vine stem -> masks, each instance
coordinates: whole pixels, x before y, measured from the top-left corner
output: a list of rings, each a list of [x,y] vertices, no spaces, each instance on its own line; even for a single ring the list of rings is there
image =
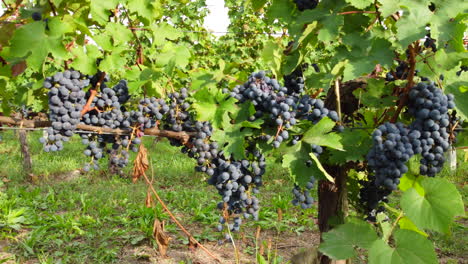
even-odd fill
[[[230,231],[228,222],[226,220],[226,225],[228,233],[231,239],[231,242],[233,246],[235,252],[236,264],[240,264],[240,257],[239,250],[236,246],[234,239],[231,232]]]
[[[143,63],[143,50],[141,42],[134,29],[132,20],[130,19],[129,12],[127,9],[125,13],[128,20],[131,31],[133,35],[137,42],[138,47],[137,48],[137,57],[136,64],[140,71],[142,71],[142,68],[140,67],[140,63]]]
[[[213,255],[213,253],[206,248],[196,239],[192,236],[190,232],[187,231],[184,227],[177,219],[167,207],[163,200],[160,197],[149,180],[145,172],[143,172],[143,174],[144,178],[150,189],[163,208],[169,215],[170,217],[175,223],[182,231],[184,233],[189,237],[189,239],[193,241],[203,250],[211,257],[220,263],[222,262],[217,257]],[[153,169],[152,164],[151,166],[152,171]]]
[[[192,135],[193,137],[193,133],[181,131],[182,132],[178,132],[166,130],[160,130],[156,128],[148,128],[143,131],[145,135],[156,136],[160,137],[173,138],[178,140],[185,144],[186,144]],[[16,119],[9,117],[4,116],[0,116],[0,123],[8,124],[18,126],[22,123],[24,128],[41,128],[50,127],[52,122],[48,121],[42,121],[28,120]],[[79,124],[75,127],[80,130],[101,133],[105,133],[119,135],[130,135],[132,132],[132,130],[124,129],[114,129],[102,127],[87,125],[83,124]]]
[[[9,9],[9,7],[5,2],[4,0],[1,0],[3,4],[5,7],[5,8]]]
[[[392,234],[398,223],[404,215],[403,211],[402,210],[393,224],[390,230],[384,238],[384,241],[387,242],[388,242],[388,241]]]
[[[430,63],[426,61],[426,63],[425,63],[428,67],[432,73],[436,74],[436,73],[433,68],[430,64]],[[439,78],[436,79],[436,80],[440,88],[443,90],[443,88],[442,83],[441,83]]]
[[[48,0],[48,2],[55,17],[56,15],[57,17],[57,13],[53,4],[51,1],[52,0]]]
[[[407,79],[407,84],[404,88],[402,92],[400,94],[400,98],[398,106],[395,112],[390,121],[391,123],[395,123],[404,106],[406,105],[408,98],[408,94],[414,84],[414,80],[416,63],[416,53],[418,52],[419,46],[418,42],[414,42],[413,45],[409,45],[408,49],[409,53],[409,63],[410,67]]]
[[[341,12],[337,14],[340,15],[355,14],[364,13],[375,14],[379,12],[374,11],[370,11],[354,10],[356,11],[351,11]]]
[[[230,75],[226,75],[226,77],[240,84],[243,84],[243,82],[234,77]]]
[[[104,72],[102,72],[100,78],[96,84],[96,85],[94,88],[90,89],[90,96],[86,104],[83,108],[81,112],[81,116],[82,116],[88,112],[93,110],[96,108],[90,108],[90,106],[94,98],[97,94],[97,91],[100,87],[105,77],[106,73]]]
[[[335,92],[336,98],[337,110],[339,119],[339,123],[341,123],[341,104],[340,87],[339,80],[338,77],[335,81]]]
[[[90,96],[86,104],[83,108],[81,112],[81,116],[85,115],[88,112],[93,110],[93,108],[90,108],[91,105],[94,98],[97,94],[97,90],[93,89],[91,89],[90,92]]]

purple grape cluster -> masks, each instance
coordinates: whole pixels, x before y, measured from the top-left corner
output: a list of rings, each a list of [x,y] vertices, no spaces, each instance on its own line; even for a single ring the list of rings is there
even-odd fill
[[[421,154],[420,167],[420,174],[434,177],[442,168],[445,161],[444,153],[450,148],[450,137],[449,130],[453,125],[454,119],[450,117],[448,110],[455,107],[453,94],[445,95],[433,82],[420,82],[409,91],[408,106],[408,113],[415,119],[408,127],[400,123],[393,124],[388,122],[378,127],[372,134],[373,145],[367,156],[368,163],[372,175],[367,182],[361,182],[362,186],[360,193],[361,202],[367,211],[375,215],[378,203],[386,198],[393,190],[397,189],[400,179],[409,169],[405,164],[413,155]]]
[[[295,3],[299,11],[303,11],[313,9],[315,9],[319,2],[319,0],[294,0]]]
[[[290,138],[288,130],[300,120],[306,119],[315,123],[327,116],[333,120],[338,122],[338,114],[334,111],[330,111],[325,108],[323,100],[312,98],[307,95],[302,95],[298,93],[303,91],[303,87],[298,90],[297,82],[291,87],[283,87],[274,79],[267,77],[264,71],[251,74],[246,83],[234,87],[229,96],[237,99],[241,103],[248,101],[252,103],[255,107],[255,114],[248,119],[251,121],[267,116],[266,122],[264,126],[271,128],[274,134],[266,134],[260,137],[266,141],[272,141],[273,147],[278,148],[281,144]],[[226,88],[223,92],[229,93]],[[281,128],[279,133],[275,133]]]
[[[411,143],[414,147],[414,153],[422,155],[420,170],[420,174],[433,177],[441,170],[445,161],[444,152],[450,149],[449,132],[450,120],[448,110],[455,107],[453,94],[446,95],[433,83],[426,83],[422,82],[412,88],[409,94],[409,99],[408,112],[415,117],[415,121],[409,126],[412,131],[410,139]]]
[[[76,128],[76,125],[80,123],[81,111],[86,102],[84,98],[85,96],[83,89],[89,85],[89,80],[87,77],[76,71],[67,71],[57,73],[52,77],[47,77],[43,84],[45,88],[49,89],[48,95],[49,101],[49,118],[53,125],[47,129],[45,135],[39,139],[44,146],[44,152],[63,150],[63,142],[68,140],[73,135]]]

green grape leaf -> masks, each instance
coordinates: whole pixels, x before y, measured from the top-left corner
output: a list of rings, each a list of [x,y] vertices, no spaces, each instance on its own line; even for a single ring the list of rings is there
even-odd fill
[[[394,106],[398,98],[388,93],[392,91],[385,86],[385,80],[381,79],[367,79],[367,86],[365,90],[361,88],[356,90],[352,92],[356,97],[361,99],[359,100],[366,106],[378,108]]]
[[[413,188],[408,189],[402,196],[400,203],[405,214],[418,228],[429,229],[445,233],[448,233],[451,222],[456,215],[464,215],[464,208],[460,193],[459,193],[454,185],[445,179],[441,178],[426,178],[421,181],[421,185],[424,190],[424,194],[422,195]]]
[[[328,173],[320,162],[317,157],[314,153],[309,153],[309,155],[311,158],[315,163],[315,164],[320,171],[329,181],[334,182],[334,178]]]
[[[248,0],[251,1],[252,7],[255,11],[257,11],[264,7],[265,3],[266,5],[267,0]]]
[[[209,121],[212,123],[213,127],[217,129],[222,128],[228,123],[230,119],[228,114],[236,112],[236,99],[231,97],[227,94],[222,93],[221,89],[211,89],[203,88],[195,93],[192,97],[196,100],[192,105],[197,113],[197,120],[202,121]]]
[[[385,214],[381,212],[377,214],[376,218],[382,232],[382,237],[388,237],[392,231],[392,226],[388,220],[388,216]]]
[[[331,130],[337,124],[327,117],[325,117],[318,122],[314,125],[304,134],[303,141],[307,143],[312,144],[329,147],[334,149],[343,150],[343,146],[341,142],[341,136]]]
[[[431,242],[424,237],[415,232],[407,230],[396,230],[394,234],[395,242],[395,247],[393,248],[382,240],[376,240],[369,249],[369,264],[393,264],[397,263],[408,264],[425,264],[438,263],[434,248]]]
[[[334,40],[339,36],[340,30],[344,23],[344,19],[342,15],[331,14],[333,15],[326,16],[321,22],[323,26],[320,30],[318,35],[318,39],[324,42],[329,42]]]
[[[268,10],[267,17],[269,21],[269,23],[271,23],[276,19],[277,19],[286,23],[292,21],[293,17],[292,15],[295,8],[293,2],[291,1],[277,0],[273,0],[271,5]]]
[[[101,62],[99,67],[101,71],[108,72],[119,72],[124,70],[124,67],[127,61],[125,57],[123,57],[121,53],[121,49],[114,49],[114,51],[109,55],[105,56],[105,57]]]
[[[319,29],[317,21],[314,21],[307,25],[307,27],[303,30],[302,34],[298,36],[296,41],[294,41],[292,51],[295,51],[300,46],[306,47],[308,43],[312,40],[316,40],[317,39],[316,34]]]
[[[418,174],[414,174],[410,172],[406,172],[400,179],[400,182],[398,186],[400,190],[405,191],[411,188],[414,188],[419,194],[424,195],[424,190],[421,185],[421,180],[422,182],[423,177],[419,176],[419,172]]]
[[[70,66],[79,71],[85,74],[92,75],[97,72],[97,66],[96,64],[97,58],[101,56],[101,53],[97,47],[93,45],[87,45],[86,48],[86,54],[83,47],[79,46],[75,48],[71,51],[75,57],[70,65]]]
[[[345,163],[349,161],[360,161],[364,160],[366,155],[369,151],[371,147],[372,143],[370,136],[365,130],[361,129],[351,130],[353,129],[346,129],[340,133],[342,138],[341,142],[344,147],[344,151],[330,149],[330,162],[336,164]]]
[[[191,89],[194,90],[198,90],[204,88],[211,88],[209,89],[216,88],[216,86],[217,82],[214,75],[213,76],[213,72],[203,69],[201,69],[197,71],[190,74],[191,80],[192,80],[191,85]]]
[[[463,43],[464,32],[467,26],[466,19],[468,16],[468,3],[464,1],[438,0],[432,1],[436,8],[434,11],[434,15],[431,20],[431,37],[437,40],[437,46],[440,47],[444,46],[447,42],[451,44],[451,47],[460,52],[464,52],[465,50]]]
[[[159,19],[163,14],[161,5],[160,1],[150,0],[128,0],[128,7],[132,12],[136,12],[137,14],[145,19],[148,24],[156,19]]]
[[[407,217],[402,217],[399,221],[398,223],[400,227],[400,229],[410,230],[418,233],[423,236],[428,237],[428,234],[421,230]]]
[[[346,2],[350,4],[359,9],[364,9],[373,3],[375,1],[369,0],[346,0]]]
[[[44,61],[50,52],[56,58],[64,59],[68,58],[69,55],[62,42],[62,35],[69,31],[71,29],[67,23],[62,21],[58,18],[51,18],[48,23],[49,29],[46,33],[46,23],[42,21],[33,22],[20,27],[14,34],[10,41],[11,48],[10,51],[10,55],[14,57],[23,57],[28,56],[26,60],[28,66],[34,70],[40,70]]]
[[[166,41],[166,39],[171,40],[175,40],[183,36],[181,32],[176,28],[164,22],[158,24],[154,24],[150,27],[153,33],[153,41],[155,45],[163,45]]]
[[[300,64],[303,60],[303,55],[300,50],[297,50],[285,57],[285,60],[282,69],[282,73],[285,75],[289,74],[295,70]]]
[[[370,42],[355,35],[347,37],[347,41],[353,44],[353,51],[349,56],[347,52],[341,55],[342,56],[350,57],[351,58],[346,65],[343,74],[343,81],[347,81],[368,73],[372,72],[376,65],[379,64],[385,66],[393,65],[392,64],[394,54],[391,47],[391,43],[384,39],[379,38],[373,39]],[[361,46],[366,42],[371,45],[371,49],[362,49]]]
[[[403,14],[401,18],[396,22],[397,30],[397,36],[402,47],[406,48],[412,42],[424,37],[427,31],[425,30],[426,25],[430,22],[433,14],[430,11],[428,7],[428,2],[424,1],[405,0],[401,2],[400,6],[403,10]]]
[[[242,159],[246,157],[245,152],[246,142],[245,137],[253,135],[253,131],[252,128],[260,129],[263,122],[260,118],[252,122],[248,121],[243,121],[226,127],[225,126],[223,130],[219,129],[214,132],[211,138],[218,142],[219,146],[223,146],[222,148],[225,156],[229,157],[232,155],[234,159]]]
[[[327,232],[322,234],[323,242],[319,245],[319,250],[326,255],[334,259],[345,259],[357,256],[356,247],[367,249],[369,249],[374,242],[379,239],[376,233],[372,228],[371,225],[361,220],[356,219],[352,219],[344,224],[338,226]]]
[[[98,45],[104,50],[107,51],[111,51],[113,48],[112,39],[111,41],[111,36],[110,36],[106,34],[97,34],[93,36],[93,39],[96,43]]]
[[[359,9],[363,9],[371,5],[374,1],[370,0],[346,0],[346,3],[348,3],[355,7]]]
[[[376,64],[371,61],[367,58],[363,58],[361,59],[355,59],[348,61],[348,62],[345,67],[343,74],[343,81],[345,82],[356,78],[366,73],[371,73],[374,68]]]
[[[387,17],[395,13],[399,10],[400,10],[399,1],[400,0],[379,0],[379,1],[381,4],[379,8],[379,12],[380,11],[382,16],[385,17]]]
[[[177,45],[170,43],[166,43],[166,44],[163,49],[163,51],[159,54],[158,59],[156,62],[157,66],[164,67],[166,67],[173,58],[175,64],[174,65],[181,68],[185,68],[188,64],[190,60],[192,55],[190,51],[186,46],[182,45]]]
[[[289,172],[291,180],[301,186],[305,186],[312,176],[319,178],[323,173],[317,168],[316,163],[314,163],[307,167],[307,162],[310,161],[309,154],[313,151],[310,145],[300,140],[296,145],[286,148],[286,154],[283,155],[282,164],[282,168],[287,168]]]
[[[272,40],[271,40],[266,43],[265,42],[264,48],[261,53],[261,58],[264,64],[268,66],[272,71],[275,76],[279,76],[281,66],[282,52],[282,47],[276,41]]]
[[[119,2],[118,0],[107,0],[105,1],[90,1],[90,6],[91,14],[92,18],[100,24],[102,25],[106,24],[109,20],[109,18],[112,14],[112,10],[115,9]]]
[[[451,93],[453,94],[455,99],[454,99],[456,107],[457,113],[459,115],[466,119],[468,118],[468,82],[466,81],[461,81],[464,80],[468,80],[468,72],[463,72],[460,77],[460,81],[455,81],[447,85],[446,90],[446,92]]]
[[[132,32],[125,26],[119,23],[107,23],[105,29],[106,34],[111,37],[113,41],[114,47],[119,45],[126,44],[131,40],[132,40]]]

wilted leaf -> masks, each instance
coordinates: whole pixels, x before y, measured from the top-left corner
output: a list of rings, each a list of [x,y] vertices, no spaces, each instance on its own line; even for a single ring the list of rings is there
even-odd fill
[[[169,244],[170,237],[168,235],[164,230],[164,222],[160,222],[156,217],[154,222],[153,229],[153,236],[155,239],[158,245],[159,253],[160,251],[161,256],[166,257],[166,255]]]
[[[22,61],[12,66],[12,76],[15,77],[19,75],[25,71],[27,67],[27,65],[25,61]]]
[[[196,250],[195,249],[199,246],[198,245],[196,241],[193,237],[188,237],[188,244],[189,248],[192,252]]]
[[[132,178],[133,182],[136,182],[140,177],[144,175],[146,170],[148,169],[149,165],[147,154],[147,149],[141,144],[139,148],[139,151],[134,161],[133,173]]]
[[[153,201],[151,193],[149,187],[148,189],[145,201],[145,205],[147,208],[151,208],[153,204]]]

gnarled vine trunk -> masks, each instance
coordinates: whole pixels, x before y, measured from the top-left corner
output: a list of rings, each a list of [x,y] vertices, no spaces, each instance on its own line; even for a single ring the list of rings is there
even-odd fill
[[[344,223],[344,219],[347,215],[348,204],[347,201],[347,192],[346,188],[347,170],[345,166],[326,166],[326,171],[335,178],[335,184],[327,180],[323,180],[319,181],[318,190],[318,212],[319,228],[321,235],[331,229],[336,225]],[[331,259],[324,255],[320,257],[320,264],[326,264],[333,263]]]

